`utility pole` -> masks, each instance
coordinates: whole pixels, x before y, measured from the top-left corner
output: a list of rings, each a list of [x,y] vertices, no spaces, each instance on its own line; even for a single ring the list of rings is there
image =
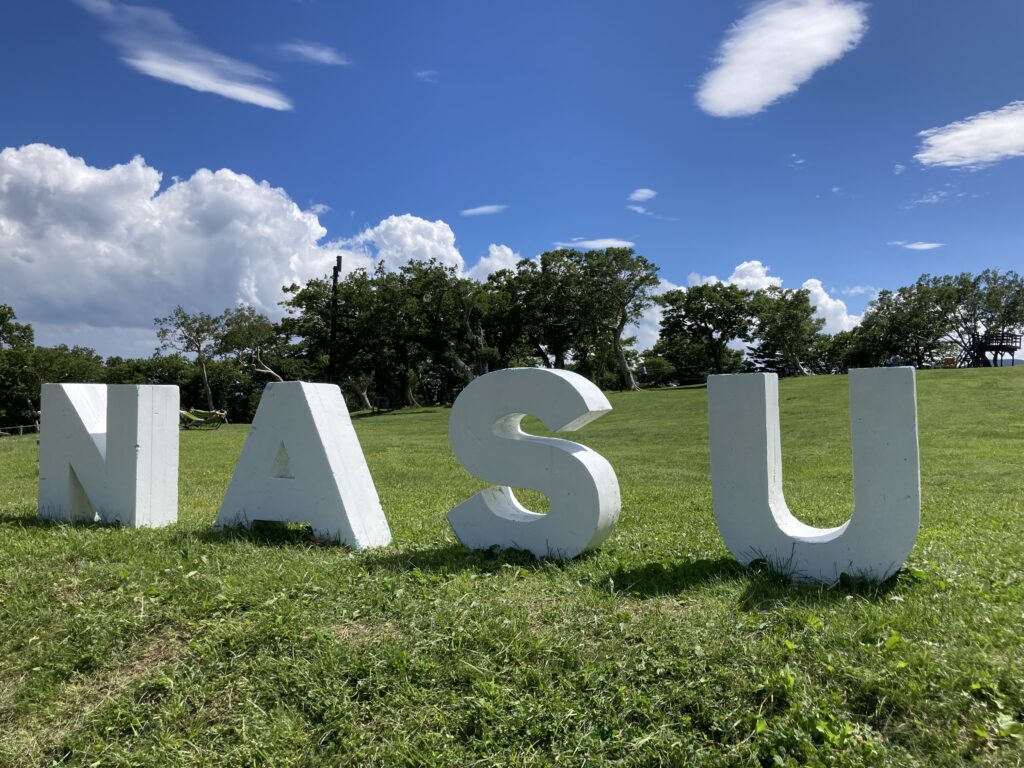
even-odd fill
[[[335,376],[334,353],[336,343],[337,329],[338,287],[338,283],[342,265],[342,255],[336,256],[336,264],[333,269],[330,314],[330,322],[327,377],[327,383],[334,383]]]

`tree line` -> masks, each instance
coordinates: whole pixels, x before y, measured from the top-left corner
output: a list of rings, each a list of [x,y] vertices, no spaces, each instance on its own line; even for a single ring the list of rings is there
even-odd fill
[[[436,261],[412,261],[392,272],[379,265],[373,273],[357,269],[339,281],[335,297],[330,276],[284,287],[284,316],[277,323],[247,306],[228,308],[218,316],[177,307],[155,321],[159,348],[150,358],[103,358],[87,347],[36,347],[31,326],[18,322],[11,307],[0,304],[0,427],[32,422],[43,382],[160,383],[180,386],[183,405],[226,409],[234,421],[250,420],[265,382],[271,379],[326,380],[329,359],[353,410],[450,403],[470,380],[489,371],[516,365],[573,369],[606,389],[698,383],[714,372],[771,371],[783,376],[833,373],[888,364],[978,366],[994,363],[985,350],[994,334],[1020,334],[1024,327],[1024,281],[1018,273],[993,270],[938,277],[924,275],[912,285],[877,294],[854,330],[826,334],[806,291],[773,287],[753,292],[722,282],[659,293],[658,267],[628,248],[596,250],[558,249],[475,281]],[[639,351],[628,329],[656,302],[661,308],[660,336],[651,349]],[[336,331],[331,345],[332,306]]]

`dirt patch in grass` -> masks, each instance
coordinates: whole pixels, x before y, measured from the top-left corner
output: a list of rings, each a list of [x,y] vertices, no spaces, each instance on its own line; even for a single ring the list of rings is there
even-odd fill
[[[179,627],[165,627],[147,638],[138,654],[129,656],[119,665],[70,681],[45,709],[38,709],[30,715],[21,717],[16,728],[0,736],[0,762],[6,765],[37,765],[44,761],[44,757],[60,758],[60,746],[72,734],[83,726],[94,711],[106,702],[119,696],[135,684],[147,678],[157,670],[180,656],[188,641],[186,633]]]

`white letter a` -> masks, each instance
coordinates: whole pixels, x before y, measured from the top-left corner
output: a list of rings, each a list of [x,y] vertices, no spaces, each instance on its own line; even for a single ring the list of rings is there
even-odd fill
[[[216,525],[250,525],[256,520],[309,522],[316,537],[335,540],[358,549],[388,545],[391,533],[339,387],[332,385],[297,382],[269,383],[264,392],[238,464],[217,517]]]

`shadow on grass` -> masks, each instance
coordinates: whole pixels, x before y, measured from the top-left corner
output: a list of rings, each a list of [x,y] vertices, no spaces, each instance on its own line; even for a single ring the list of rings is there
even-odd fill
[[[482,573],[494,573],[506,567],[518,567],[537,572],[551,567],[558,568],[567,561],[539,558],[527,551],[515,549],[474,550],[456,543],[421,549],[404,549],[400,551],[382,551],[378,553],[368,553],[364,565],[368,571],[406,572],[416,570],[441,574],[471,571]],[[577,562],[588,559],[588,553],[571,560]]]
[[[873,602],[884,599],[911,577],[903,570],[883,583],[844,575],[833,585],[812,584],[796,581],[760,560],[745,567],[732,558],[724,557],[716,559],[689,560],[671,564],[654,563],[631,569],[620,569],[611,574],[616,590],[643,598],[677,594],[695,587],[730,581],[744,581],[745,585],[739,601],[742,610],[765,610],[778,605],[811,605],[835,603],[855,598]]]
[[[857,598],[869,602],[876,602],[887,598],[898,586],[905,585],[911,577],[903,570],[883,582],[842,574],[839,581],[831,585],[818,584],[794,581],[788,576],[772,568],[761,560],[747,567],[750,578],[740,600],[740,609],[764,611],[779,605],[827,605]]]
[[[311,526],[306,524],[271,521],[254,521],[251,527],[237,526],[220,528],[214,527],[198,530],[188,531],[184,536],[206,543],[227,543],[241,541],[261,546],[274,547],[288,546],[305,548],[315,546],[344,548],[336,542],[315,538]]]
[[[687,560],[667,565],[662,563],[652,563],[632,569],[618,569],[610,575],[615,585],[615,589],[639,597],[652,597],[679,593],[696,586],[713,582],[729,581],[744,577],[746,571],[733,559],[724,557],[716,559]]]
[[[122,527],[117,523],[109,523],[98,521],[62,521],[39,517],[36,513],[24,514],[26,515],[12,514],[0,514],[0,525],[12,528],[39,529],[45,529],[66,526],[71,526],[78,529],[98,529],[117,528]]]
[[[425,407],[427,408],[409,409],[370,411],[361,411],[356,413],[352,413],[350,417],[354,420],[394,416],[430,414],[442,409],[441,407]]]

